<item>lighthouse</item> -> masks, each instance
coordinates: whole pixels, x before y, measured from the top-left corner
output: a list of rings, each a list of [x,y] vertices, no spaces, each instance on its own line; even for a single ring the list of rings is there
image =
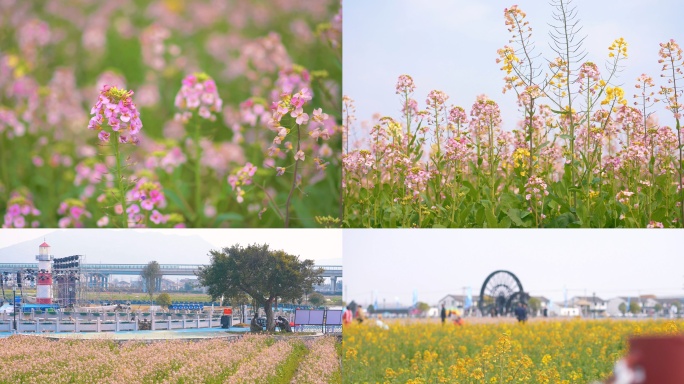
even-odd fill
[[[39,247],[39,253],[36,257],[38,264],[38,274],[37,285],[36,304],[52,304],[52,268],[51,264],[53,257],[50,253],[50,246],[44,241]]]

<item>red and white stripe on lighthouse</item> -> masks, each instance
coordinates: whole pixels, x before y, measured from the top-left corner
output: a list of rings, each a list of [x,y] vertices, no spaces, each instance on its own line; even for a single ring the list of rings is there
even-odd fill
[[[36,297],[36,304],[52,304],[52,262],[53,256],[49,254],[50,246],[44,241],[39,247],[39,253],[36,257],[38,264],[37,292]]]

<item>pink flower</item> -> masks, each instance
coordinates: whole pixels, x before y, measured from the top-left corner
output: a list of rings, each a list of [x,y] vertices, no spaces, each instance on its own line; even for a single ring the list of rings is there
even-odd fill
[[[80,228],[84,226],[83,220],[93,216],[85,209],[85,205],[83,201],[76,199],[66,199],[59,204],[58,214],[65,216],[60,219],[58,223],[61,228],[71,227]]]
[[[277,171],[276,174],[277,176],[281,176],[285,173],[286,169],[287,168],[281,167],[277,167]]]
[[[185,113],[193,113],[197,111],[199,116],[204,119],[214,120],[215,116],[211,112],[217,113],[221,111],[222,105],[222,100],[218,94],[214,80],[205,73],[197,73],[186,76],[183,80],[181,88],[176,96],[174,105],[181,111],[181,117],[185,115],[187,120]]]
[[[322,112],[322,108],[318,108],[313,111],[313,121],[320,122],[322,122],[328,119],[329,117],[329,115],[325,113]]]
[[[291,112],[291,117],[296,118],[296,123],[300,125],[305,123],[308,122],[309,118],[308,114],[304,113],[302,108],[298,108]]]
[[[23,228],[25,225],[25,220],[23,216],[18,216],[14,219],[13,226],[15,228]]]
[[[295,161],[304,161],[305,157],[305,155],[303,151],[301,150],[299,150],[295,155],[294,157]]]
[[[156,210],[154,210],[150,216],[150,221],[151,221],[155,224],[159,225],[161,223],[165,223],[166,221],[166,217],[158,211]]]
[[[257,171],[257,167],[250,163],[247,163],[244,167],[237,171],[236,175],[230,175],[228,178],[228,182],[233,190],[236,191],[236,201],[241,204],[244,200],[244,196],[245,192],[242,188],[242,186],[249,185],[252,183],[252,178]]]
[[[79,219],[81,215],[85,213],[85,211],[84,207],[78,206],[72,206],[70,210],[70,215],[76,220],[78,220]]]
[[[414,92],[416,87],[413,80],[411,76],[407,75],[401,75],[398,79],[396,86],[396,94],[409,94]]]
[[[138,141],[137,136],[140,132],[142,128],[142,123],[139,116],[139,113],[132,101],[133,92],[104,84],[100,93],[98,100],[91,110],[92,117],[88,125],[88,129],[98,130],[98,138],[103,142],[108,142],[110,137],[110,132],[104,130],[105,117],[108,125],[112,132],[120,132],[122,135],[119,139],[119,143],[129,143],[136,144]],[[130,139],[123,135],[127,130],[130,137]]]
[[[153,200],[147,199],[145,200],[143,200],[140,204],[141,208],[148,211],[152,210],[154,207],[154,202],[151,201]]]
[[[97,221],[97,226],[100,227],[104,227],[108,225],[109,223],[109,217],[105,215]]]
[[[140,211],[140,207],[136,204],[131,204],[127,209],[127,214],[131,217],[139,213]]]
[[[312,99],[312,95],[310,91],[306,88],[304,88],[299,92],[292,96],[291,102],[290,102],[293,107],[298,108],[302,108],[304,104],[308,101]]]

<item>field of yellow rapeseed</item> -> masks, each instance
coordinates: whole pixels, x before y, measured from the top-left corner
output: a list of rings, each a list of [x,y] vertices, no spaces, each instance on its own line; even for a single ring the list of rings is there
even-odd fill
[[[390,324],[390,329],[354,324],[344,329],[343,353],[343,383],[555,383],[584,383],[604,379],[610,374],[615,363],[625,354],[628,336],[645,334],[676,334],[684,332],[684,321],[573,320],[569,321],[539,321],[522,325],[510,323],[484,324],[468,324],[461,327],[450,324],[422,323]]]

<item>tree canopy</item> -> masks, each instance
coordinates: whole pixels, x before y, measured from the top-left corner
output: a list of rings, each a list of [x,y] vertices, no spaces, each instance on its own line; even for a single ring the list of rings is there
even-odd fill
[[[308,299],[309,303],[315,307],[319,307],[325,303],[326,301],[325,297],[322,294],[315,292],[310,295],[309,295]]]
[[[171,296],[167,293],[162,293],[158,295],[156,299],[156,303],[161,306],[164,307],[168,308],[172,303],[172,301]]]
[[[207,292],[214,300],[222,296],[233,298],[237,297],[241,294],[248,294],[259,306],[263,306],[267,317],[267,329],[272,331],[274,328],[272,304],[279,298],[285,301],[293,301],[303,296],[305,292],[312,290],[314,285],[322,282],[322,268],[316,268],[312,260],[299,260],[298,256],[289,254],[282,250],[271,250],[268,244],[254,244],[244,247],[238,244],[218,250],[212,250],[209,254],[211,261],[209,265],[200,268],[197,274],[199,282],[207,288]]]
[[[156,288],[156,280],[161,277],[161,269],[159,263],[156,261],[150,261],[142,270],[141,275],[143,279],[143,283],[152,302],[154,295]]]

